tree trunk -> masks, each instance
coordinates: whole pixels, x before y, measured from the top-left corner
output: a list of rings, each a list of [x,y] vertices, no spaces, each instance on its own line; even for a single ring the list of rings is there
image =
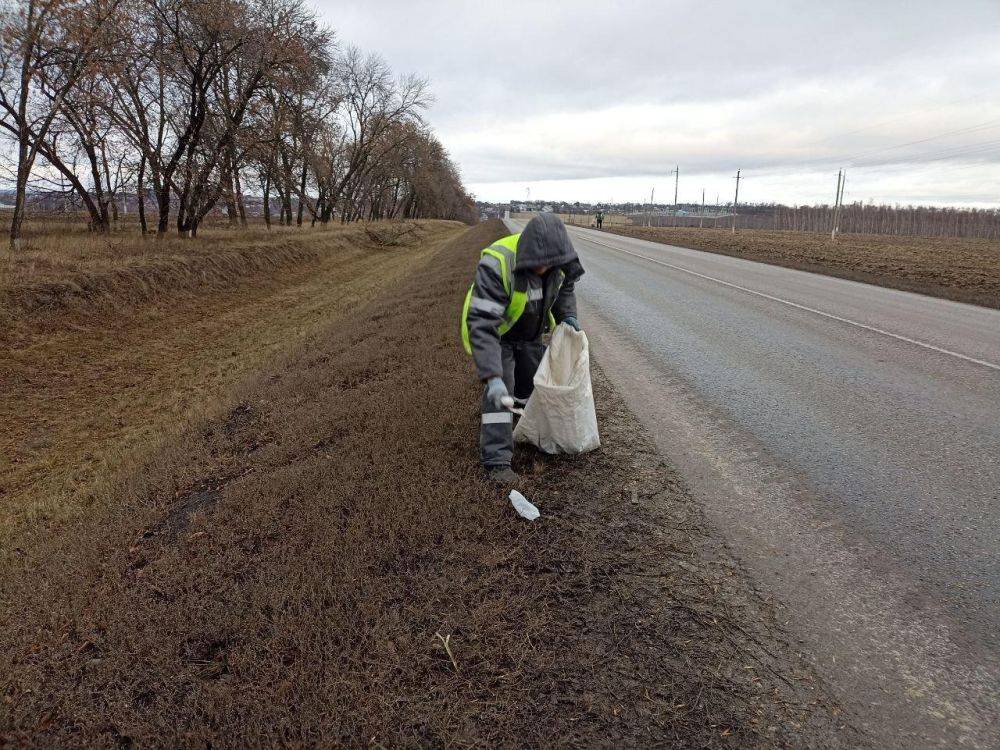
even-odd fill
[[[170,195],[169,183],[165,180],[158,193],[158,213],[157,238],[163,238],[166,234],[169,221]]]
[[[17,251],[21,249],[21,236],[22,226],[25,209],[26,189],[19,176],[16,191],[14,207],[10,226],[9,237],[10,247],[11,251]]]
[[[236,205],[236,201],[235,186],[232,179],[232,175],[228,168],[222,171],[221,179],[223,184],[223,191],[225,195],[225,200],[228,222],[231,227],[235,227],[238,223],[238,213]]]
[[[263,203],[263,215],[266,227],[269,231],[271,228],[270,199],[270,178],[266,176],[262,183]]]
[[[243,193],[238,169],[234,166],[233,173],[233,178],[235,190],[237,206],[239,216],[240,226],[244,228],[247,227],[247,221],[245,205],[245,201]]]
[[[145,152],[143,152],[140,159],[137,178],[137,203],[141,234],[144,236],[147,232],[147,225],[145,213],[145,198],[144,177],[146,165],[146,159]]]
[[[26,205],[26,188],[31,169],[28,141],[28,131],[23,119],[20,128],[18,151],[18,165],[17,169],[14,208],[10,226],[9,237],[10,248],[13,252],[21,249],[21,234]]]
[[[105,192],[105,185],[102,179],[96,153],[88,150],[88,157],[91,163],[91,170],[93,189],[97,211],[97,216],[92,218],[90,230],[100,232],[110,231],[110,222],[108,210],[108,198]]]
[[[118,223],[118,215],[117,206],[111,184],[110,170],[105,149],[102,144],[101,151],[101,167],[103,170],[105,194],[100,203],[102,211],[102,227],[94,227],[99,231],[110,231],[112,219],[116,227]],[[108,209],[109,205],[111,210],[110,215]]]
[[[178,233],[182,236],[186,236],[191,216],[191,206],[189,206],[190,194],[190,184],[191,176],[189,171],[186,176],[184,185],[178,197],[178,213],[176,223]]]
[[[297,216],[296,222],[297,226],[301,227],[303,222],[304,208],[304,200],[307,178],[307,169],[308,163],[304,160],[301,174],[299,195],[298,199]]]
[[[335,201],[328,194],[325,198],[325,203],[323,212],[321,216],[321,223],[327,224],[332,220],[335,209]]]

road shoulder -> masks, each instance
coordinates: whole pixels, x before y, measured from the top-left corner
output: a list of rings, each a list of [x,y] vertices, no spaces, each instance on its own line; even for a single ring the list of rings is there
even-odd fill
[[[595,356],[650,434],[657,449],[678,470],[711,525],[710,538],[724,539],[751,583],[774,604],[795,651],[800,651],[861,729],[880,747],[950,747],[957,741],[970,747],[990,747],[997,720],[988,707],[995,688],[996,660],[965,643],[944,609],[931,600],[914,607],[908,582],[896,572],[877,564],[880,550],[850,528],[821,495],[769,455],[767,448],[739,429],[722,409],[713,409],[697,392],[632,343],[626,333],[584,302],[580,311],[589,328]]]

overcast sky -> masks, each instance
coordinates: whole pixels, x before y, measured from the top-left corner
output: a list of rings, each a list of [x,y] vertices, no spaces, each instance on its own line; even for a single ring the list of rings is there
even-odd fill
[[[743,170],[740,201],[832,202],[838,168],[848,168],[846,200],[996,206],[1000,201],[1000,0],[820,2],[670,1],[485,2],[440,0],[318,0],[322,12],[343,42],[381,53],[396,70],[427,76],[436,100],[427,117],[457,163],[470,190],[484,200],[522,199],[530,186],[532,198],[602,201],[648,201],[652,187],[659,203],[673,200],[675,164],[680,168],[680,201],[730,199],[737,167]]]

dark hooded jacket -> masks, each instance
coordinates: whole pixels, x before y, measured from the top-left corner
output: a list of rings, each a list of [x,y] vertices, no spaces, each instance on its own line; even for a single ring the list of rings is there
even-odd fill
[[[482,379],[503,376],[501,341],[537,341],[541,338],[550,309],[557,323],[569,317],[576,317],[575,283],[584,272],[565,226],[559,218],[551,214],[539,214],[528,223],[517,242],[517,258],[514,270],[514,288],[528,290],[528,300],[523,313],[514,326],[501,337],[499,327],[510,298],[504,286],[497,263],[489,255],[482,258],[477,268],[468,317],[469,338],[478,375]],[[542,277],[531,269],[547,266],[548,270]]]

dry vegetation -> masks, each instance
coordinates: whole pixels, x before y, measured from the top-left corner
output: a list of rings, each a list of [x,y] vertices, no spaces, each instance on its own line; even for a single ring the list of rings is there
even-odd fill
[[[310,334],[288,360],[275,361],[231,395],[224,409],[192,423],[186,432],[97,494],[90,512],[52,520],[3,552],[0,596],[0,744],[236,747],[266,745],[484,746],[747,746],[857,744],[857,735],[843,729],[806,670],[779,657],[767,612],[704,530],[700,515],[598,371],[595,380],[605,448],[587,456],[560,459],[520,452],[518,468],[529,477],[526,493],[542,507],[543,519],[531,525],[516,517],[497,489],[483,483],[476,449],[478,387],[456,339],[456,314],[476,253],[504,230],[495,222],[477,227],[421,262],[435,271],[436,284],[419,272],[378,295]],[[355,275],[327,279],[341,288]]]
[[[409,224],[408,244],[386,249],[371,242],[363,225],[280,233],[218,230],[201,241],[143,242],[140,238],[35,232],[29,250],[15,257],[7,289],[0,289],[0,308],[5,318],[2,328],[0,424],[0,525],[27,514],[37,521],[89,502],[116,468],[124,470],[185,424],[215,411],[228,389],[300,339],[340,317],[405,275],[406,262],[422,260],[437,243],[461,230],[460,223],[431,221]]]
[[[1000,309],[1000,242],[986,239],[901,237],[878,235],[841,235],[832,243],[828,235],[803,232],[742,230],[735,235],[724,229],[615,226],[609,230],[622,235],[692,248],[909,291]]]
[[[328,241],[335,245],[361,235],[357,228],[311,229],[276,227],[269,231],[262,225],[234,229],[218,224],[206,228],[202,242],[192,242],[173,236],[156,241],[128,231],[97,233],[88,231],[79,217],[45,217],[29,223],[22,252],[0,254],[3,283],[0,290],[5,308],[23,313],[49,308],[56,312],[75,305],[95,309],[103,295],[114,305],[154,299],[161,292],[177,294],[186,290],[199,293],[232,285],[237,276],[260,276],[264,265],[295,265],[319,258],[319,251]]]

